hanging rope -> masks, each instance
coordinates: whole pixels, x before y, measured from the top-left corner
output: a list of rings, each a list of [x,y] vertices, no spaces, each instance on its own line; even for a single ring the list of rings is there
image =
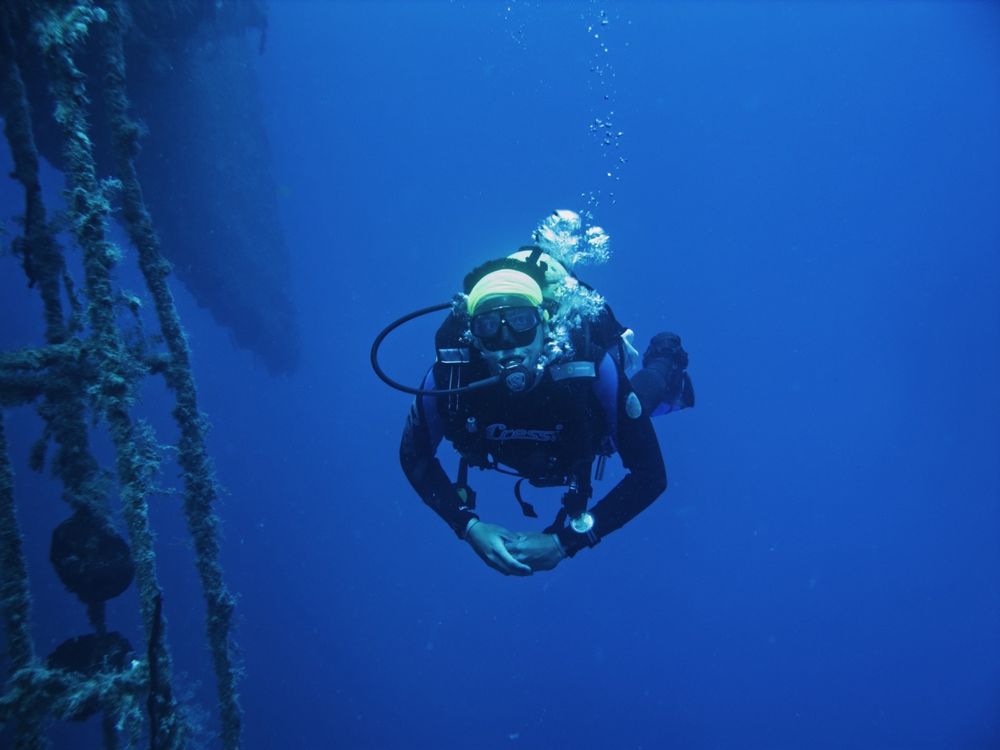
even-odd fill
[[[63,669],[53,669],[38,665],[19,670],[13,674],[7,684],[8,692],[0,700],[0,722],[33,720],[40,723],[40,718],[50,716],[58,719],[69,720],[80,717],[80,712],[92,705],[108,707],[116,723],[124,728],[131,747],[138,747],[142,723],[141,696],[147,688],[148,676],[144,661],[135,661],[129,668],[119,671],[106,671],[87,676]],[[30,748],[47,748],[47,743],[40,739],[34,744],[17,745],[18,750]]]
[[[13,496],[13,476],[8,455],[3,419],[0,412],[0,613],[4,622],[7,641],[7,650],[13,671],[29,668],[35,662],[34,649],[30,632],[30,598],[27,571],[22,549],[22,539],[16,517]],[[41,735],[39,722],[28,716],[18,716],[15,727],[15,747],[19,750],[41,750],[44,746]]]
[[[26,567],[22,551],[22,541],[16,518],[13,497],[13,477],[8,455],[3,420],[0,413],[0,604],[7,635],[8,654],[14,670],[28,666],[35,658],[29,628],[30,599]]]
[[[47,224],[39,179],[39,163],[24,86],[17,61],[14,39],[9,27],[9,17],[6,12],[0,18],[0,85],[5,106],[5,132],[15,165],[13,176],[22,184],[25,195],[24,232],[13,244],[15,252],[20,255],[30,283],[38,286],[43,300],[47,342],[54,345],[63,344],[69,332],[64,320],[59,286],[66,273],[62,255]],[[79,376],[81,357],[77,346],[76,358],[48,359],[44,366],[53,368],[48,380],[47,398],[38,411],[47,423],[46,434],[54,439],[59,448],[54,460],[54,473],[64,482],[65,498],[74,509],[106,517],[103,488],[99,468],[89,449],[84,392],[85,383]]]
[[[52,465],[74,514],[55,529],[52,543],[69,549],[62,566],[53,560],[62,581],[85,602],[95,632],[65,641],[41,665],[33,654],[28,626],[28,585],[14,510],[11,474],[2,422],[0,431],[0,613],[7,628],[12,672],[0,697],[0,723],[14,722],[17,750],[37,750],[48,745],[41,734],[48,719],[80,719],[102,710],[105,749],[115,750],[121,734],[131,748],[143,739],[142,697],[145,693],[151,750],[177,750],[186,747],[191,733],[176,704],[170,682],[171,666],[147,504],[157,463],[155,441],[148,427],[130,416],[139,382],[150,373],[162,373],[175,396],[174,417],[180,432],[178,455],[184,478],[184,509],[207,607],[207,629],[219,693],[222,744],[225,750],[238,750],[241,726],[230,632],[234,602],[222,579],[214,504],[217,492],[186,341],[167,281],[170,268],[162,255],[133,162],[138,146],[139,128],[128,113],[123,39],[129,20],[121,0],[108,0],[106,11],[89,0],[48,0],[0,7],[0,83],[6,135],[15,163],[14,175],[25,191],[24,229],[13,245],[31,285],[39,289],[44,309],[46,346],[0,353],[0,407],[34,404],[45,422],[45,433],[32,449],[29,464],[40,470],[49,440],[59,446]],[[41,51],[63,143],[63,158],[69,226],[83,256],[86,336],[80,320],[84,315],[46,215],[39,176],[39,161],[16,44],[31,38]],[[121,190],[124,224],[139,254],[139,264],[154,303],[167,353],[147,353],[144,345],[127,347],[117,326],[112,273],[120,254],[108,236],[111,192]],[[93,28],[99,30],[106,108],[119,182],[98,180],[87,113],[87,78],[74,59]],[[108,487],[90,449],[88,408],[94,408],[107,425],[114,448],[119,489],[130,548],[112,531],[107,503]],[[104,601],[130,585],[133,564],[147,646],[144,659],[132,659],[128,641],[105,627]],[[102,567],[118,561],[124,566],[83,593],[68,582],[80,576],[81,544],[103,549]],[[62,293],[70,300],[70,318],[64,314]]]
[[[56,105],[55,116],[64,137],[64,168],[67,180],[69,209],[76,241],[82,249],[92,355],[98,364],[96,399],[109,427],[114,446],[125,520],[129,534],[145,634],[148,642],[159,624],[156,620],[156,601],[161,595],[155,569],[155,557],[146,501],[150,488],[144,460],[136,447],[139,440],[128,412],[135,400],[134,384],[145,372],[123,346],[115,324],[111,272],[119,253],[107,236],[107,224],[111,209],[106,193],[109,187],[98,182],[86,112],[86,78],[74,62],[74,51],[95,23],[107,21],[107,14],[87,0],[71,4],[63,13],[47,8],[35,28],[48,73],[50,90]],[[158,724],[155,750],[184,747],[184,726],[168,690],[163,692],[156,712]],[[161,683],[168,684],[171,663],[165,639],[158,639],[160,645],[152,649]]]
[[[10,145],[14,164],[13,177],[23,185],[25,196],[24,229],[23,236],[14,241],[12,251],[22,259],[22,264],[31,284],[39,286],[45,309],[46,339],[51,343],[58,343],[64,340],[67,334],[64,321],[60,293],[60,277],[64,269],[63,258],[48,228],[39,177],[38,158],[28,111],[24,86],[15,58],[14,42],[5,15],[0,24],[0,65],[2,78],[3,98],[9,105],[5,113],[5,134]]]
[[[241,717],[237,702],[230,633],[234,602],[223,581],[216,530],[218,520],[212,509],[217,493],[214,471],[205,446],[205,427],[197,405],[197,393],[190,365],[190,353],[169,286],[166,282],[170,267],[160,252],[159,241],[143,199],[142,190],[134,164],[140,130],[130,116],[125,82],[126,72],[123,42],[126,20],[121,1],[108,2],[108,21],[102,27],[105,97],[112,134],[117,174],[122,184],[123,215],[128,233],[139,254],[139,265],[153,299],[161,331],[170,353],[171,361],[166,373],[166,381],[175,394],[176,402],[173,414],[180,430],[179,461],[184,471],[184,507],[189,531],[194,541],[198,568],[207,608],[207,629],[216,677],[221,713],[223,748],[233,750],[239,746]]]

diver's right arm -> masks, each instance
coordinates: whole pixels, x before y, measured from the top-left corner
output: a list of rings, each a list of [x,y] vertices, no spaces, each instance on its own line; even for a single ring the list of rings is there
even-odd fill
[[[464,500],[448,477],[435,454],[443,436],[443,426],[433,397],[417,396],[405,424],[400,447],[400,461],[403,470],[414,489],[426,504],[444,520],[460,538],[465,539],[487,565],[506,575],[530,575],[531,568],[513,558],[504,544],[516,536],[502,526],[482,522],[465,504]],[[429,372],[423,388],[435,388],[433,374]]]
[[[448,477],[436,456],[436,451],[443,435],[436,412],[427,415],[426,398],[417,397],[407,418],[400,445],[400,462],[404,472],[414,489],[426,504],[442,518],[460,538],[465,538],[470,521],[477,520],[476,514],[466,507],[462,498]]]

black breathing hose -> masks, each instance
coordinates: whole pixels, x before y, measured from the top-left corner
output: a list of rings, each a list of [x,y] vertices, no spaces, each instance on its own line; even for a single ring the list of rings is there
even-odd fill
[[[417,310],[401,317],[386,326],[376,337],[371,348],[370,359],[373,370],[380,379],[389,386],[402,392],[420,396],[447,396],[484,388],[499,382],[500,376],[494,376],[459,387],[446,389],[429,389],[415,388],[400,383],[388,376],[381,367],[378,361],[378,352],[383,341],[392,332],[399,327],[416,318],[451,308],[453,303],[446,302]]]

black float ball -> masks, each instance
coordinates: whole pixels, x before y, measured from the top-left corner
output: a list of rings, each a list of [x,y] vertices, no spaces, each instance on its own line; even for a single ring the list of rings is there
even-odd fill
[[[91,604],[108,600],[119,595],[127,589],[133,579],[134,567],[128,546],[122,537],[107,524],[88,513],[78,511],[57,526],[53,532],[50,553],[50,559],[62,583],[85,603]]]

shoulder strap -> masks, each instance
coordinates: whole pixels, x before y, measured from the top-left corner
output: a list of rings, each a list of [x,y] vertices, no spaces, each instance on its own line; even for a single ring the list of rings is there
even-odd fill
[[[553,365],[549,367],[550,377],[557,382],[572,378],[585,378],[594,379],[598,375],[594,361],[584,360],[575,360],[569,362]]]

